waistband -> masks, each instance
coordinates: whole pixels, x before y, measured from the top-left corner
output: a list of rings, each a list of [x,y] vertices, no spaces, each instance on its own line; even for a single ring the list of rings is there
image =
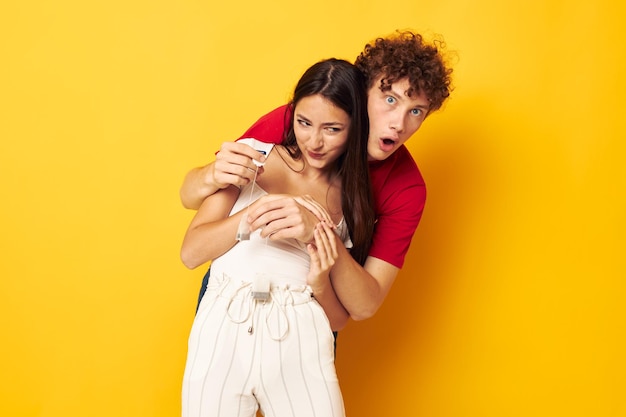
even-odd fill
[[[289,322],[285,307],[304,304],[314,300],[310,286],[306,285],[275,285],[270,283],[267,298],[261,299],[255,298],[253,290],[253,282],[234,280],[224,274],[223,276],[211,276],[206,290],[217,291],[217,297],[228,299],[226,314],[233,323],[242,324],[253,318],[256,312],[262,309],[265,313],[265,321],[267,330],[271,338],[276,341],[280,341],[287,335],[289,328]],[[255,331],[252,323],[248,329],[249,335]],[[271,320],[278,321],[278,326],[269,324]]]

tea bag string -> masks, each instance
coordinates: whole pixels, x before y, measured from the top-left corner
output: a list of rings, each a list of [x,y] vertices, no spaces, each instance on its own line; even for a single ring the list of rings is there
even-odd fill
[[[247,217],[247,212],[252,200],[253,193],[256,182],[259,166],[255,164],[256,170],[255,168],[255,172],[250,190],[248,201],[246,207],[246,215]]]
[[[249,206],[251,205],[259,167],[263,166],[263,163],[253,160],[253,162],[256,168],[251,186],[249,195],[244,214],[240,222],[236,238],[239,241],[246,240],[250,240],[250,230],[248,222],[248,218]]]

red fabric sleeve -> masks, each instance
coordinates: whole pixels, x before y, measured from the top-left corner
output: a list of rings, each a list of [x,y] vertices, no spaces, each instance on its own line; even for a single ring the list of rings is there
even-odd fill
[[[290,124],[289,105],[284,105],[275,109],[263,116],[254,123],[239,139],[248,138],[253,138],[266,143],[280,144],[282,142],[284,135]]]
[[[402,269],[414,233],[422,216],[426,198],[426,187],[420,172],[407,149],[403,147],[384,161],[372,163],[370,168],[377,220],[369,256],[375,257]]]

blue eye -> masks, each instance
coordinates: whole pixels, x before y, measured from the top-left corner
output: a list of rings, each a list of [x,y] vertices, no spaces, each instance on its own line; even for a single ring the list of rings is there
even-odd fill
[[[394,104],[396,102],[396,98],[391,96],[387,96],[386,98],[386,102],[389,104]]]
[[[415,116],[418,116],[422,114],[422,110],[416,108],[411,110],[411,114]]]

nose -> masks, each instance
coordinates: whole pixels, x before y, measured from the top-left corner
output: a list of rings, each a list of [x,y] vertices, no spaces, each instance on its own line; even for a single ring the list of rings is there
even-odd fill
[[[390,128],[398,133],[400,133],[404,131],[405,122],[404,117],[400,114],[396,114],[391,118],[389,126]]]
[[[323,136],[323,132],[319,130],[316,130],[316,131],[312,133],[310,138],[311,142],[311,147],[315,149],[320,148],[323,146],[324,142]]]

